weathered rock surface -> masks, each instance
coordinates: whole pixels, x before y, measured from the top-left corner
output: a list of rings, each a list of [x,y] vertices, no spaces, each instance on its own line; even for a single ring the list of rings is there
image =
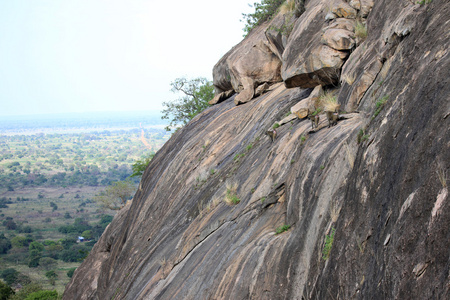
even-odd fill
[[[285,118],[293,106],[309,97],[312,89],[287,88],[281,84],[274,85],[265,93],[244,105],[234,106],[235,96],[207,109],[174,135],[156,155],[146,170],[132,203],[115,218],[85,261],[77,270],[64,295],[64,299],[444,299],[449,297],[449,253],[450,203],[448,196],[448,177],[450,165],[450,61],[449,28],[450,2],[436,0],[421,6],[408,1],[376,1],[367,20],[369,37],[346,60],[339,58],[343,67],[338,101],[345,110],[360,113],[343,114],[336,126],[328,128],[328,120],[321,114],[319,126],[312,132],[310,120],[291,119],[277,130],[277,137],[273,142],[265,133],[276,122]],[[283,55],[283,68],[297,75],[284,77],[286,86],[295,86],[304,81],[312,87],[324,82],[318,70],[314,71],[314,59],[304,54],[306,49],[314,50],[321,40],[326,12],[324,3],[311,0],[298,20]],[[235,193],[240,203],[231,206],[224,202],[228,190]],[[333,233],[334,239],[327,259],[323,258],[327,235]],[[360,0],[361,11],[352,0],[351,6],[359,15],[372,1]],[[292,226],[285,232],[275,235],[275,229],[284,224]],[[216,82],[220,83],[229,68],[225,67]],[[309,69],[301,76],[292,70]],[[229,90],[224,83],[219,89]],[[296,30],[306,33],[303,37]]]
[[[342,25],[342,20],[338,21],[343,15],[354,18],[347,13],[343,13],[345,8],[352,12],[356,11],[346,3],[341,1],[335,1],[330,4],[327,1],[317,0],[313,0],[308,2],[306,11],[297,19],[294,30],[289,39],[283,54],[283,63],[281,71],[281,75],[287,87],[293,87],[312,88],[318,85],[325,85],[336,84],[339,78],[340,70],[349,53],[341,50],[347,50],[353,47],[354,43],[350,32],[347,33],[338,29]],[[331,21],[331,26],[327,22],[325,17],[330,6],[336,16],[337,12],[340,18]]]
[[[232,89],[239,94],[235,98],[235,104],[243,104],[253,99],[255,95],[255,88],[264,83],[275,83],[281,81],[280,69],[281,67],[281,61],[277,54],[279,55],[278,51],[274,43],[275,39],[271,40],[272,44],[267,39],[265,33],[271,23],[267,23],[263,27],[255,28],[244,40],[225,55],[214,67],[213,72],[214,83],[217,92],[226,91]]]

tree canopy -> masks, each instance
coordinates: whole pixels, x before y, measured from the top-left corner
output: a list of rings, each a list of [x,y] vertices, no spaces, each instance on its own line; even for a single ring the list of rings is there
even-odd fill
[[[138,177],[142,176],[146,168],[150,162],[153,158],[155,154],[156,153],[150,153],[149,155],[143,158],[138,160],[132,165],[132,168],[133,174],[129,176],[131,177]]]
[[[181,92],[183,96],[173,101],[163,102],[164,109],[162,111],[163,114],[162,119],[170,120],[169,124],[165,129],[170,132],[174,128],[185,125],[198,114],[204,110],[209,106],[208,102],[214,97],[214,87],[212,83],[205,78],[200,77],[190,80],[183,78],[177,78],[171,84],[172,88],[171,91],[175,93]]]
[[[242,20],[245,24],[244,31],[246,36],[254,28],[259,25],[260,25],[273,16],[277,11],[281,4],[285,3],[285,0],[261,0],[261,3],[256,2],[251,6],[255,8],[255,12],[247,14],[242,14],[244,19]]]
[[[95,199],[101,207],[112,210],[118,210],[125,205],[127,200],[132,196],[136,188],[131,181],[119,181],[113,183],[109,186],[103,191],[95,197]]]

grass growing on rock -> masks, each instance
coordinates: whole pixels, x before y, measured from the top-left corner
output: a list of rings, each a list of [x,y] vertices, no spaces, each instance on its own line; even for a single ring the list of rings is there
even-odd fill
[[[386,104],[389,97],[388,95],[387,95],[383,97],[376,102],[376,109],[374,113],[374,115],[372,119],[376,117],[381,112],[384,107],[385,103]]]
[[[355,27],[355,37],[356,37],[362,42],[367,38],[368,32],[367,34],[367,29],[366,25],[361,22],[357,21]]]
[[[326,260],[329,258],[331,251],[334,239],[336,229],[334,228],[332,228],[330,234],[325,236],[325,244],[322,253],[322,259]]]
[[[235,205],[239,203],[240,201],[240,200],[237,195],[237,183],[233,182],[227,182],[226,185],[226,190],[225,199],[224,201],[229,205]]]
[[[284,232],[289,230],[291,226],[286,224],[281,226],[280,226],[276,228],[276,234],[280,234]]]

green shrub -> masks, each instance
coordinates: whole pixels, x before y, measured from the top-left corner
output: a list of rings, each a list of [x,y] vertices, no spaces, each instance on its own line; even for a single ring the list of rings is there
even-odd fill
[[[370,135],[369,134],[365,134],[365,131],[362,129],[360,129],[359,133],[358,131],[357,139],[357,143],[359,144],[364,141],[368,139]]]
[[[386,104],[389,97],[388,95],[387,95],[383,97],[376,102],[376,109],[373,118],[375,118],[381,112],[384,107],[385,103]]]
[[[226,185],[226,191],[225,198],[225,202],[230,205],[235,205],[239,203],[240,201],[240,200],[237,196],[237,183],[233,182],[227,182]]]
[[[276,234],[279,234],[286,231],[290,229],[291,226],[286,224],[281,226],[280,225],[277,229],[276,227]]]
[[[0,276],[8,285],[10,285],[16,282],[18,278],[18,271],[13,268],[8,268],[1,271]]]
[[[326,260],[328,259],[330,255],[336,229],[334,228],[332,228],[330,234],[326,236],[325,241],[325,245],[322,252],[322,257],[325,261]]]
[[[72,268],[67,271],[67,276],[70,278],[72,278],[75,270],[76,270],[76,268]]]
[[[25,299],[26,300],[57,300],[58,298],[58,294],[56,290],[51,291],[47,290],[41,290],[43,291],[34,292],[29,294]]]

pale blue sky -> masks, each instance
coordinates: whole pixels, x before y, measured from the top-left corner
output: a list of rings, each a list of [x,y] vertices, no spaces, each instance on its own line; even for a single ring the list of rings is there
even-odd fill
[[[242,40],[243,31],[242,14],[253,10],[247,5],[253,1],[242,0],[175,0],[169,1],[139,0],[0,0],[0,116],[65,112],[161,110],[161,102],[179,97],[170,92],[170,82],[178,77],[185,76],[192,78],[200,76],[212,79],[212,67],[229,49]]]

